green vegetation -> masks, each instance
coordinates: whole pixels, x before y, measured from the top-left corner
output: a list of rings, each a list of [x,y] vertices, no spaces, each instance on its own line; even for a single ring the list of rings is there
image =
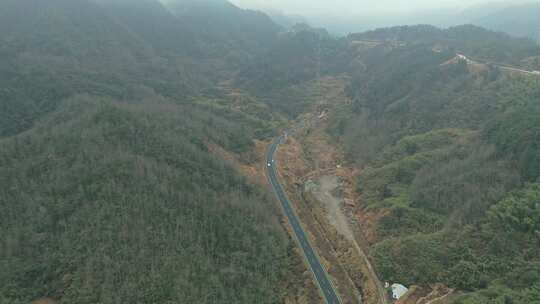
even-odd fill
[[[181,19],[156,1],[141,0],[133,1],[9,1],[0,4],[0,148],[0,303],[20,304],[46,297],[67,303],[279,303],[290,291],[290,284],[299,278],[292,271],[295,258],[292,246],[280,224],[276,206],[264,190],[250,183],[227,164],[209,151],[208,145],[217,145],[250,161],[255,161],[253,140],[273,137],[281,119],[250,94],[216,85],[234,72],[235,63],[215,52],[214,45],[219,44],[236,54],[246,46],[228,47],[229,37],[206,37],[197,31],[197,25]],[[233,7],[228,7],[229,19],[254,23],[260,19]],[[245,26],[247,40],[260,34],[256,27]],[[241,51],[254,57],[259,50],[246,49]]]
[[[513,38],[472,26],[461,26],[443,30],[428,26],[396,27],[336,38],[324,31],[300,24],[285,33],[264,14],[238,8],[224,0],[175,0],[165,6],[156,0],[77,0],[32,1],[6,0],[0,4],[0,237],[0,303],[21,304],[46,296],[64,303],[280,303],[291,291],[291,283],[303,280],[298,273],[293,273],[294,251],[280,224],[275,205],[263,189],[253,185],[209,150],[216,145],[248,162],[258,161],[252,141],[272,138],[287,118],[296,118],[321,97],[316,83],[321,76],[350,76],[347,92],[352,101],[330,112],[328,132],[343,146],[349,160],[362,169],[356,185],[367,210],[382,213],[371,255],[383,279],[408,284],[443,283],[467,292],[456,303],[539,303],[540,285],[540,91],[539,78],[511,75],[491,64],[468,66],[464,60],[454,60],[458,52],[485,63],[495,62],[539,69],[540,47],[530,40]]]
[[[534,41],[524,38],[514,38],[504,33],[491,31],[472,25],[465,25],[453,27],[445,30],[427,25],[420,25],[418,26],[404,26],[385,28],[358,34],[354,34],[349,37],[353,40],[371,40],[398,41],[403,44],[410,45],[427,44],[432,46],[437,44],[441,47],[450,48],[474,58],[478,58],[492,62],[508,63],[512,64],[519,65],[521,60],[531,56],[537,56],[539,52],[540,48]]]
[[[202,88],[210,83],[207,77],[201,73],[204,68],[191,63],[186,63],[186,56],[180,53],[169,60],[156,55],[152,43],[142,39],[135,30],[131,30],[109,15],[108,11],[90,1],[58,1],[34,3],[10,0],[2,4],[0,19],[3,23],[0,44],[8,55],[0,59],[0,80],[2,84],[0,95],[2,102],[0,114],[0,136],[13,135],[30,128],[38,120],[56,109],[61,100],[76,94],[88,94],[111,97],[121,100],[140,99],[158,94],[176,99],[180,99],[196,94]],[[133,10],[137,11],[138,7],[134,5]]]
[[[515,232],[515,231],[532,234],[540,232],[540,183],[529,185],[522,190],[511,193],[507,197],[491,208],[490,212],[491,222],[495,225],[499,225],[509,232]]]
[[[204,40],[201,44],[204,53],[216,58],[222,57],[237,65],[244,63],[255,55],[264,52],[276,42],[280,28],[266,15],[261,12],[241,9],[226,0],[170,0],[167,5],[173,13],[194,31]]]
[[[356,183],[366,209],[384,214],[377,224],[378,239],[370,253],[384,281],[426,285],[439,282],[469,293],[455,303],[534,303],[538,300],[540,249],[538,223],[538,185],[534,183],[539,177],[540,92],[538,78],[509,76],[490,66],[473,71],[463,62],[448,63],[456,51],[494,61],[519,62],[522,58],[539,54],[538,47],[529,42],[467,26],[441,30],[426,26],[383,29],[351,36],[351,40],[376,40],[385,42],[381,45],[356,50],[360,68],[354,73],[348,91],[354,103],[337,110],[332,117],[328,132],[343,144],[348,158],[363,168]]]
[[[531,86],[523,88],[527,90],[521,94],[525,98],[521,101],[514,99],[523,106],[513,108],[491,122],[485,132],[489,141],[496,145],[501,154],[510,155],[518,164],[524,178],[528,181],[534,181],[540,177],[540,103],[529,104],[527,100],[540,100],[537,89]]]
[[[161,104],[146,103],[131,105],[104,100],[89,96],[73,97],[40,126],[20,136],[3,140],[0,164],[2,191],[0,196],[2,248],[0,286],[1,303],[26,303],[41,296],[61,297],[64,303],[116,303],[120,302],[145,303],[191,302],[212,303],[275,303],[279,298],[278,286],[286,273],[288,240],[276,221],[276,217],[268,217],[269,211],[275,214],[273,204],[262,191],[250,185],[230,168],[209,154],[202,139],[216,142],[231,150],[246,150],[243,137],[234,124],[196,108],[165,103]]]
[[[309,83],[319,76],[339,74],[344,72],[350,61],[346,40],[332,37],[325,30],[311,28],[306,25],[297,25],[290,31],[282,34],[278,42],[261,55],[256,57],[252,62],[242,68],[237,80],[238,85],[245,88],[260,99],[266,102],[274,110],[285,114],[292,118],[305,111],[307,107],[313,103],[314,87]]]

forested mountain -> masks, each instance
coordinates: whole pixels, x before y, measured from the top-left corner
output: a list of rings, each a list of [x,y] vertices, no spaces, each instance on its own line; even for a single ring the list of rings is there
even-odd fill
[[[229,43],[228,36],[219,41],[199,31],[198,25],[175,15],[156,1],[25,0],[0,2],[0,185],[0,303],[29,303],[42,297],[65,303],[280,303],[294,277],[290,263],[296,258],[290,250],[291,243],[279,223],[275,205],[264,191],[239,175],[237,171],[209,151],[209,145],[214,145],[252,160],[252,139],[271,135],[273,119],[255,99],[240,111],[226,94],[218,92],[208,95],[202,91],[215,91],[216,76],[229,66],[221,55],[214,54],[213,43]],[[247,38],[261,35],[258,29],[242,28]]]
[[[358,34],[351,35],[350,38],[354,40],[361,40],[392,41],[399,42],[403,44],[431,44],[431,45],[445,48],[449,47],[470,57],[478,58],[484,61],[489,61],[519,65],[521,60],[539,54],[540,46],[530,39],[511,37],[507,34],[490,31],[483,28],[471,25],[464,25],[441,29],[428,25],[421,25],[419,26],[403,26],[379,29]]]
[[[347,80],[349,103],[331,104],[327,133],[346,153],[348,165],[360,170],[356,178],[357,210],[377,214],[370,254],[381,279],[425,286],[440,282],[461,292],[454,303],[533,303],[540,300],[539,184],[540,180],[540,77],[501,69],[499,64],[540,70],[540,47],[534,41],[467,25],[442,30],[431,26],[390,27],[339,38],[302,24],[284,30],[263,13],[239,8],[224,0],[173,0],[162,3],[155,0],[5,0],[0,3],[0,246],[0,303],[21,304],[44,298],[60,303],[285,303],[305,282],[292,243],[282,227],[276,205],[266,191],[243,176],[220,152],[242,160],[242,165],[260,168],[255,140],[267,141],[322,99],[318,80],[335,75]]]
[[[302,86],[321,75],[342,73],[350,62],[345,39],[332,37],[323,29],[315,29],[303,24],[298,24],[289,31],[281,35],[279,41],[265,52],[248,64],[244,65],[236,79],[238,85],[245,88],[278,111],[285,113],[293,117],[301,113],[312,102],[310,90]]]
[[[196,29],[198,34],[205,38],[207,44],[206,48],[212,55],[221,57],[233,62],[238,63],[244,62],[254,53],[259,53],[264,51],[275,42],[280,28],[266,15],[260,12],[238,8],[226,0],[170,0],[167,5],[178,17],[186,22]]]
[[[158,56],[160,50],[153,41],[145,40],[153,35],[138,32],[138,28],[130,29],[127,23],[122,23],[123,16],[111,17],[112,11],[108,11],[91,1],[69,1],[57,0],[45,2],[44,1],[3,1],[1,13],[2,33],[0,37],[3,56],[0,60],[1,77],[6,89],[1,91],[3,101],[1,114],[0,135],[10,135],[29,128],[35,120],[55,109],[61,100],[77,93],[87,93],[109,96],[120,99],[140,96],[140,91],[150,89],[164,95],[177,97],[191,95],[207,82],[208,77],[197,71],[201,68],[192,60],[182,60],[181,53],[168,61]],[[181,36],[174,32],[165,40],[173,40]],[[144,13],[138,22],[144,22]],[[192,41],[185,41],[186,45],[191,45]]]
[[[151,0],[95,0],[106,12],[110,18],[119,23],[136,35],[151,45],[153,49],[161,55],[177,56],[184,55],[188,55],[195,56],[203,51],[199,44],[201,41],[192,25],[185,21],[178,18],[164,6],[159,2]]]
[[[203,141],[212,141],[232,150],[242,151],[249,147],[249,137],[235,124],[195,107],[152,101],[131,105],[88,95],[72,97],[44,122],[22,135],[1,140],[0,175],[2,186],[0,198],[0,229],[2,236],[0,295],[0,303],[26,303],[45,296],[67,303],[235,303],[274,303],[279,300],[283,280],[288,268],[288,240],[276,220],[274,206],[262,191],[249,184],[232,169],[209,153]]]
[[[401,27],[350,36],[357,45],[361,39],[394,41],[357,49],[357,60],[361,61],[363,69],[354,73],[348,90],[353,104],[342,108],[331,118],[333,126],[328,130],[344,145],[349,159],[363,169],[357,180],[357,191],[361,193],[364,211],[383,214],[376,227],[377,239],[374,243],[372,256],[383,279],[411,284],[442,282],[452,287],[473,293],[456,299],[455,303],[531,303],[538,300],[540,285],[538,224],[538,179],[540,175],[540,135],[539,131],[540,79],[536,76],[517,76],[501,72],[497,67],[452,60],[458,51],[488,58],[495,49],[508,62],[519,62],[520,58],[540,53],[534,44],[470,27],[453,28],[443,31],[428,27]]]

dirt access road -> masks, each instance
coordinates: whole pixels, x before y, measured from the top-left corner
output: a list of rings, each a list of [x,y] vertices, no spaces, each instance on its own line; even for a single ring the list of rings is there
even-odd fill
[[[384,304],[389,303],[386,291],[378,278],[362,245],[363,236],[355,214],[358,199],[354,184],[357,173],[354,168],[344,160],[344,154],[326,132],[328,126],[327,117],[337,108],[350,102],[343,92],[347,79],[337,78],[326,78],[321,81],[322,85],[320,103],[314,106],[311,112],[305,114],[298,120],[288,138],[281,146],[276,158],[278,169],[284,185],[291,198],[293,204],[313,241],[324,261],[330,269],[330,274],[336,282],[340,291],[353,289],[351,293],[358,293],[361,289],[362,297],[346,296],[353,303]]]

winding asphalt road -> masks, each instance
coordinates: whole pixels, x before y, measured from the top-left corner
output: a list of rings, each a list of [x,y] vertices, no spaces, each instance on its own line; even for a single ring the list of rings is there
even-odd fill
[[[272,188],[280,202],[288,220],[292,227],[294,233],[299,244],[303,251],[305,258],[309,265],[327,304],[342,304],[326,272],[313,248],[310,243],[297,215],[294,211],[291,204],[286,195],[278,179],[275,166],[274,155],[277,150],[279,145],[283,142],[285,136],[281,136],[272,143],[268,149],[266,158],[267,176],[269,182]]]

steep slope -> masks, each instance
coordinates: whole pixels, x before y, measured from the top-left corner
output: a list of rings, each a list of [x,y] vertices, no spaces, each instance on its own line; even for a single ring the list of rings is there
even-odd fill
[[[339,74],[344,72],[352,59],[347,51],[347,40],[333,37],[323,29],[315,29],[303,24],[297,24],[289,31],[281,35],[277,43],[243,67],[237,76],[236,83],[240,86],[245,88],[272,106],[274,110],[279,111],[293,117],[303,112],[312,101],[311,97],[315,92],[309,86],[310,81],[316,80],[319,75]]]
[[[330,115],[322,108],[320,119],[328,119],[328,133],[345,149],[350,165],[362,169],[357,179],[357,217],[371,219],[371,257],[383,279],[410,284],[442,283],[465,292],[455,303],[535,303],[540,287],[538,212],[540,95],[537,77],[502,72],[493,62],[527,67],[540,56],[540,47],[529,39],[519,39],[473,26],[460,26],[444,30],[428,26],[396,27],[336,38],[323,31],[299,24],[284,34],[265,14],[238,8],[224,0],[176,0],[166,7],[153,0],[5,0],[0,5],[0,249],[0,303],[26,303],[44,296],[65,303],[282,303],[291,280],[303,280],[291,264],[295,253],[280,225],[275,207],[264,191],[248,182],[209,150],[233,154],[247,161],[254,159],[253,139],[267,139],[276,134],[277,116],[297,117],[324,97],[318,84],[320,76],[337,75],[350,82],[345,100]],[[461,53],[490,64],[472,63],[455,56]]]
[[[156,3],[147,2],[157,10],[132,7],[132,11],[123,10],[124,15],[114,15],[114,8],[104,8],[89,0],[68,1],[58,0],[44,2],[26,0],[22,1],[5,1],[0,4],[2,31],[0,38],[1,52],[4,56],[0,59],[0,93],[3,101],[0,122],[0,136],[15,134],[32,126],[35,120],[55,109],[59,101],[74,94],[87,93],[114,97],[120,99],[141,97],[141,92],[154,92],[173,97],[184,97],[195,93],[208,82],[208,77],[201,72],[201,67],[192,60],[187,59],[180,49],[170,49],[178,54],[171,59],[165,59],[157,55],[165,51],[159,41],[179,41],[173,45],[193,44],[176,31],[175,18]],[[164,36],[157,37],[150,33],[142,32],[137,23],[145,24],[155,22],[157,28]],[[137,22],[124,22],[125,15],[137,10],[139,15]],[[154,21],[160,14],[170,16],[169,20]],[[173,31],[164,31],[170,25]]]
[[[56,0],[46,2],[29,0],[21,1],[6,0],[2,4],[1,17],[3,50],[14,55],[24,54],[28,52],[45,54],[51,56],[61,57],[65,60],[75,59],[80,63],[90,66],[96,60],[109,60],[108,64],[132,64],[148,50],[146,45],[123,28],[109,19],[101,9],[91,1],[77,0],[78,1]]]
[[[357,191],[361,196],[357,211],[372,244],[371,256],[383,280],[424,286],[440,283],[471,293],[455,299],[455,303],[529,303],[537,298],[540,281],[538,274],[538,232],[534,228],[538,219],[538,206],[532,207],[540,174],[538,166],[538,109],[540,102],[537,76],[522,76],[502,73],[497,67],[453,60],[457,49],[488,57],[493,44],[497,53],[504,54],[507,62],[519,62],[522,57],[540,54],[529,42],[511,45],[519,40],[470,27],[453,28],[443,31],[427,27],[417,28],[400,27],[352,36],[360,68],[353,75],[348,91],[353,103],[344,106],[332,116],[329,131],[345,147],[348,159],[362,169],[357,179]],[[528,215],[518,214],[522,208],[530,208]],[[526,276],[523,269],[531,269]]]
[[[179,56],[188,54],[195,55],[201,52],[198,45],[197,34],[190,24],[178,18],[157,0],[137,0],[133,1],[125,0],[95,0],[109,15],[141,38],[162,54]]]
[[[216,147],[247,160],[253,159],[253,138],[263,139],[273,134],[273,115],[255,100],[231,94],[212,85],[218,73],[208,68],[208,61],[224,59],[203,54],[203,61],[192,50],[201,47],[198,35],[194,41],[184,22],[154,1],[106,2],[89,0],[15,1],[0,2],[0,54],[0,195],[0,303],[28,303],[40,298],[69,303],[281,303],[299,274],[290,272],[295,256],[288,238],[280,225],[275,205],[263,190],[249,182],[211,152],[209,147]]]
[[[131,105],[89,96],[79,96],[71,99],[43,123],[22,135],[0,141],[0,178],[3,186],[0,192],[0,243],[3,249],[0,254],[0,303],[27,303],[41,297],[56,299],[63,303],[185,303],[274,303],[279,301],[284,276],[287,272],[287,240],[277,221],[275,206],[260,189],[250,185],[231,168],[211,155],[205,147],[204,141],[218,143],[230,150],[246,151],[250,141],[236,124],[195,107],[153,102]]]
[[[226,0],[176,0],[168,2],[168,6],[180,19],[196,28],[208,43],[206,50],[211,56],[221,56],[237,63],[246,62],[251,54],[263,51],[275,42],[280,28],[266,15],[260,12],[238,8]]]
[[[2,30],[0,37],[3,55],[0,60],[2,107],[0,122],[0,135],[13,134],[25,129],[32,125],[35,119],[55,108],[59,100],[80,89],[91,91],[100,86],[96,76],[102,73],[101,80],[110,81],[112,75],[103,76],[105,70],[113,72],[121,69],[130,70],[142,58],[146,57],[148,49],[145,44],[127,31],[113,22],[93,3],[86,1],[68,1],[56,0],[47,2],[25,0],[27,1],[5,1],[0,4],[0,19]],[[104,85],[101,89],[106,90],[108,86]]]

